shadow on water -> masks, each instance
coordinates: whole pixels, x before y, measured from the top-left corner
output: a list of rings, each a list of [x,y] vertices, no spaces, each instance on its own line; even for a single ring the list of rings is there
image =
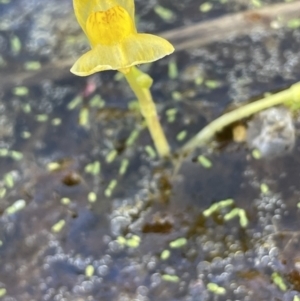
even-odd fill
[[[297,300],[300,288],[299,259],[299,141],[290,154],[270,160],[255,158],[245,144],[228,140],[221,148],[199,150],[191,157],[185,158],[175,169],[173,163],[159,161],[125,81],[112,71],[85,78],[77,78],[67,72],[57,76],[36,79],[24,87],[21,75],[41,69],[46,65],[55,65],[57,60],[78,56],[87,46],[74,19],[70,1],[0,1],[0,73],[20,78],[20,85],[8,85],[0,91],[0,213],[0,300],[169,300]],[[153,91],[167,135],[174,150],[178,148],[209,122],[233,106],[271,91],[282,89],[299,80],[300,29],[282,26],[276,31],[264,31],[210,44],[204,47],[179,52],[148,67],[155,81]],[[140,28],[146,31],[158,32],[252,8],[246,1],[186,1],[175,3],[165,0],[160,3],[137,1],[137,12],[141,17]],[[265,6],[282,1],[261,1]],[[294,124],[298,128],[299,119],[295,115]]]

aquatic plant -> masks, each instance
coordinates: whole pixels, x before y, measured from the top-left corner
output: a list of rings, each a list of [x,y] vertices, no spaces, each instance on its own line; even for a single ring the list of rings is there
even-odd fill
[[[146,121],[149,130],[158,152],[162,157],[169,155],[170,149],[157,115],[156,108],[151,95],[150,88],[152,84],[152,80],[150,76],[135,67],[137,65],[152,62],[172,53],[175,49],[168,41],[155,35],[138,33],[136,27],[134,20],[134,0],[73,0],[74,9],[77,20],[89,41],[91,49],[80,57],[71,68],[71,72],[79,76],[87,76],[100,71],[111,70],[117,70],[123,73],[133,91],[139,100],[141,112]]]

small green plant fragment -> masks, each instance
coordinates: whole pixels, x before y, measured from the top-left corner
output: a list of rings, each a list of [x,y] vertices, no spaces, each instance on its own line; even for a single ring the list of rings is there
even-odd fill
[[[112,195],[113,191],[117,185],[117,180],[115,179],[113,179],[109,184],[104,193],[106,197],[110,197]]]
[[[154,8],[155,13],[162,19],[165,21],[169,22],[170,21],[175,17],[174,13],[170,10],[159,5],[156,5]]]
[[[280,273],[275,272],[273,274],[272,272],[271,278],[274,284],[282,291],[287,291],[287,286],[284,281],[282,277],[278,274]]]
[[[95,95],[89,102],[90,107],[99,108],[103,108],[105,105],[105,101],[99,96],[101,95]]]
[[[29,139],[31,137],[31,133],[27,131],[23,131],[21,134],[21,137],[24,139]]]
[[[95,192],[90,192],[88,195],[88,201],[91,203],[93,203],[97,201],[97,196]]]
[[[178,111],[176,108],[170,108],[172,109],[168,109],[166,112],[167,117],[167,121],[170,123],[174,122],[176,118],[176,115]]]
[[[199,86],[199,85],[203,84],[204,80],[204,78],[200,76],[197,76],[194,81],[195,85]]]
[[[13,90],[13,94],[17,96],[24,96],[28,95],[29,91],[27,87],[23,86],[17,86],[19,87],[15,87]]]
[[[199,156],[198,156],[197,160],[204,168],[208,169],[212,167],[212,163],[209,159],[202,155],[201,155]]]
[[[288,28],[295,29],[300,27],[300,19],[298,18],[294,19],[292,19],[288,21],[287,26]]]
[[[79,113],[79,125],[83,127],[88,128],[89,126],[89,112],[88,108],[84,107],[83,109],[82,107]]]
[[[85,169],[84,169],[86,173],[89,173],[93,175],[98,175],[100,173],[101,167],[101,163],[99,161],[95,161],[95,162],[89,164],[85,166]]]
[[[232,209],[229,213],[228,213],[224,216],[224,220],[227,221],[228,221],[238,216],[239,216],[239,210],[241,209],[237,208]]]
[[[51,229],[53,231],[51,232],[58,233],[62,230],[66,223],[65,220],[60,220],[60,221],[53,225]]]
[[[126,238],[122,236],[118,236],[117,239],[118,244],[122,246],[125,246],[126,244]]]
[[[59,126],[61,123],[62,122],[60,118],[54,118],[53,120],[52,118],[51,124],[54,126]]]
[[[176,79],[178,76],[178,70],[176,61],[172,60],[171,59],[168,65],[168,75],[170,79]]]
[[[14,179],[11,173],[6,173],[8,174],[4,175],[4,181],[5,185],[9,188],[12,188],[14,185]]]
[[[113,149],[115,150],[111,150],[107,155],[106,158],[106,162],[108,163],[112,163],[116,158],[118,154],[117,150]]]
[[[167,260],[170,256],[171,252],[169,250],[165,250],[161,253],[160,258],[162,260]]]
[[[30,62],[26,62],[24,65],[24,68],[29,71],[39,70],[41,67],[41,66],[40,62],[36,61],[28,61]]]
[[[10,40],[11,48],[14,55],[18,55],[20,53],[22,46],[22,44],[20,40],[17,36],[13,35]]]
[[[269,192],[269,188],[267,184],[263,183],[260,185],[260,190],[262,194],[268,194]]]
[[[61,204],[65,205],[69,205],[71,202],[72,201],[68,198],[65,197],[61,199]]]
[[[211,292],[217,295],[224,295],[226,293],[226,289],[222,287],[221,287],[215,283],[208,283],[207,285],[207,289]]]
[[[119,169],[119,173],[120,175],[124,175],[126,172],[128,168],[129,164],[129,160],[127,159],[123,159],[121,162],[120,168]]]
[[[253,6],[257,8],[258,8],[262,7],[262,3],[261,0],[251,0]]]
[[[203,13],[209,12],[213,7],[213,4],[209,2],[204,2],[206,3],[201,4],[199,8],[199,10]]]
[[[226,207],[231,206],[234,204],[234,200],[232,199],[225,199],[227,200],[222,200],[212,205],[202,213],[206,217],[210,216],[210,215],[219,210]]]
[[[227,221],[228,221],[238,216],[239,218],[240,224],[243,228],[247,227],[248,223],[249,223],[248,220],[245,210],[240,208],[234,208],[228,213],[224,216],[224,220]]]
[[[13,204],[5,210],[5,212],[8,216],[9,215],[13,214],[23,209],[24,207],[25,209],[26,204],[25,200],[21,199],[19,200],[18,200]]]
[[[262,156],[261,155],[260,151],[256,149],[255,148],[252,152],[252,157],[257,160],[261,159]]]
[[[213,80],[206,80],[204,83],[207,88],[211,89],[215,89],[219,87],[220,85],[221,84],[217,81]]]
[[[89,278],[93,276],[95,271],[95,270],[93,266],[94,265],[88,265],[85,270],[85,276]]]
[[[173,275],[166,274],[162,275],[162,280],[169,282],[171,282],[175,283],[179,282],[180,278],[178,276],[174,275]]]
[[[44,114],[40,114],[36,115],[36,121],[41,122],[46,122],[48,119],[48,115]]]
[[[1,148],[0,151],[0,157],[4,157],[8,156],[9,152],[9,150],[4,148]]]
[[[24,104],[23,103],[22,108],[25,114],[26,113],[27,114],[31,112],[31,108],[30,104]]]
[[[5,197],[6,193],[6,189],[7,188],[4,187],[0,188],[0,198],[1,198]]]
[[[83,100],[82,97],[83,96],[78,96],[76,97],[68,103],[67,108],[68,110],[72,110],[74,109],[81,104]]]
[[[176,137],[176,138],[178,141],[182,141],[186,138],[187,134],[187,132],[188,131],[184,130],[180,132],[179,132]]]
[[[151,159],[155,159],[156,157],[156,153],[153,147],[149,145],[146,145],[145,148],[145,150],[147,154]]]
[[[132,146],[138,137],[140,132],[140,131],[136,129],[134,130],[133,130],[129,136],[126,141],[126,146]]]
[[[5,288],[0,288],[0,298],[4,297],[6,295],[7,291]]]
[[[12,159],[16,161],[18,161],[22,159],[23,158],[23,154],[17,151],[10,151],[9,153]]]
[[[50,171],[55,171],[61,168],[61,164],[57,162],[51,162],[47,164],[47,170]]]
[[[294,296],[293,301],[300,301],[300,297],[298,296]]]
[[[140,245],[140,241],[141,241],[140,237],[136,235],[132,235],[131,237],[126,240],[126,245],[131,248],[136,248]]]
[[[129,102],[128,105],[128,109],[132,111],[140,111],[140,106],[138,101],[137,100],[133,100]]]
[[[180,248],[186,245],[187,243],[187,239],[185,238],[179,238],[169,243],[170,248]]]
[[[3,67],[5,67],[7,63],[6,62],[2,56],[0,54],[0,68]]]

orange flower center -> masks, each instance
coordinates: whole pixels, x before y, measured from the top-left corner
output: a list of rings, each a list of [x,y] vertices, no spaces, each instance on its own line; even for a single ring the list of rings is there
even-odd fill
[[[105,11],[92,12],[89,16],[87,20],[86,27],[86,31],[89,39],[92,46],[96,46],[98,44],[107,45],[111,45],[120,43],[125,38],[136,31],[133,21],[128,13],[125,9],[120,6],[115,6]]]

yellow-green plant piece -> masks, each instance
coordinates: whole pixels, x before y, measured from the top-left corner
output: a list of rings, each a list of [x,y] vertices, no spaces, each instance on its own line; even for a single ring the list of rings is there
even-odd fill
[[[7,292],[5,288],[0,288],[0,298],[4,297],[5,296]]]
[[[217,295],[224,295],[226,293],[226,289],[222,287],[221,287],[215,283],[208,283],[207,285],[207,289],[213,293]]]
[[[97,201],[97,196],[95,192],[89,192],[88,197],[88,201],[91,203],[93,203]]]
[[[136,248],[140,245],[140,241],[141,241],[140,237],[136,235],[132,235],[131,237],[126,240],[126,245],[131,248]]]
[[[300,301],[300,297],[298,296],[294,296],[293,301]]]
[[[150,158],[155,159],[156,157],[156,153],[154,149],[149,145],[146,145],[145,148],[146,153],[147,153]]]
[[[93,276],[94,274],[94,272],[95,270],[93,265],[88,265],[85,270],[85,276],[89,278]]]
[[[62,230],[66,223],[65,220],[60,220],[60,221],[53,225],[51,229],[53,231],[51,232],[58,233]]]
[[[41,122],[46,122],[48,120],[48,116],[45,114],[40,114],[36,115],[36,121]]]
[[[173,46],[166,40],[157,36],[148,34],[141,34],[137,32],[134,20],[134,0],[73,0],[74,9],[77,20],[87,37],[90,43],[91,49],[77,60],[71,69],[71,72],[79,76],[85,76],[90,75],[96,72],[107,70],[118,70],[124,74],[129,84],[139,101],[142,115],[145,119],[151,135],[160,156],[168,156],[170,151],[169,147],[158,118],[153,100],[150,91],[152,81],[150,77],[133,66],[155,61],[167,55],[171,54],[174,50]]]
[[[254,149],[252,152],[252,157],[257,160],[261,159],[262,156],[259,150],[258,149]]]
[[[108,163],[112,163],[116,158],[118,154],[117,150],[113,149],[115,150],[111,150],[107,155],[106,158],[106,162]]]
[[[173,282],[176,283],[180,281],[178,280],[180,280],[178,276],[174,275],[165,274],[163,275],[162,276],[162,280],[169,282]]]
[[[62,122],[60,118],[54,118],[53,120],[52,118],[51,124],[54,126],[59,126],[61,123]]]
[[[284,281],[282,277],[281,277],[279,273],[275,272],[273,273],[272,273],[271,277],[274,284],[282,291],[287,291],[287,286]]]
[[[30,62],[26,62],[24,65],[24,67],[26,70],[35,71],[33,70],[38,70],[42,67],[41,66],[40,62],[36,61],[28,61]]]
[[[268,194],[269,192],[269,188],[267,184],[263,183],[260,185],[260,187],[261,193],[264,194]]]
[[[126,172],[129,165],[129,160],[127,159],[123,159],[121,162],[120,168],[119,169],[119,173],[120,175],[124,175]]]
[[[182,130],[184,131],[179,132],[176,137],[177,140],[180,141],[184,140],[185,139],[187,135],[187,131],[186,130]]]
[[[28,94],[29,92],[28,88],[24,86],[17,86],[19,87],[15,87],[13,90],[13,94],[17,96],[24,96]]]
[[[197,160],[204,168],[208,169],[212,167],[212,163],[209,159],[202,155],[201,155],[199,156],[198,156]]]
[[[61,199],[61,203],[64,205],[69,205],[71,202],[72,201],[68,198],[65,197]]]
[[[170,256],[171,252],[168,250],[164,250],[161,254],[160,256],[161,260],[167,260]]]
[[[206,217],[208,217],[215,212],[221,209],[226,207],[231,206],[234,204],[234,200],[232,199],[225,199],[227,200],[222,200],[212,205],[202,213]]]
[[[180,248],[186,245],[187,243],[187,239],[185,238],[179,238],[175,240],[171,242],[170,242],[169,246],[171,247],[169,248]]]
[[[111,180],[107,188],[105,189],[104,193],[106,197],[110,197],[111,196],[113,191],[117,185],[117,181],[118,180],[115,179]]]
[[[88,128],[89,126],[89,112],[88,108],[84,107],[83,109],[82,107],[79,113],[79,125],[83,127]]]
[[[14,178],[12,174],[10,173],[6,173],[8,174],[4,175],[4,179],[3,179],[5,184],[8,188],[12,188],[14,185]]]
[[[25,209],[26,204],[25,200],[21,199],[22,200],[18,200],[13,204],[5,210],[5,212],[8,216],[9,215],[13,214],[23,209],[24,207]]]

